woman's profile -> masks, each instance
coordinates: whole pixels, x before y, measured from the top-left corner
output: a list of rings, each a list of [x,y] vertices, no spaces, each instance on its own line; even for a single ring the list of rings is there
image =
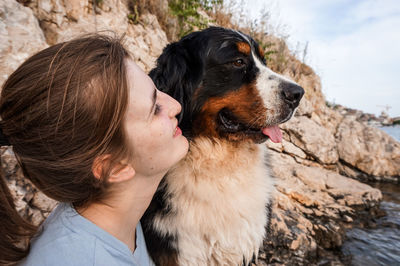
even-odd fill
[[[133,61],[119,38],[102,35],[90,35],[52,46],[34,55],[22,64],[3,85],[0,100],[0,144],[12,147],[25,176],[40,190],[51,198],[61,202],[39,228],[27,222],[18,215],[4,177],[0,177],[0,264],[45,265],[151,265],[139,221],[149,204],[162,178],[169,169],[186,155],[189,143],[182,135],[175,117],[181,110],[179,103],[169,96],[157,90],[151,80]]]

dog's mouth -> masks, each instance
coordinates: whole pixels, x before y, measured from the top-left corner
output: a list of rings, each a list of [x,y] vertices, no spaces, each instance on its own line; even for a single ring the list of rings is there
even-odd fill
[[[278,126],[278,125],[263,126],[251,125],[241,122],[229,109],[225,108],[218,113],[219,120],[224,132],[227,133],[233,134],[237,133],[241,133],[247,135],[256,140],[256,142],[261,143],[265,141],[269,138],[272,142],[277,143],[282,142],[282,133]]]

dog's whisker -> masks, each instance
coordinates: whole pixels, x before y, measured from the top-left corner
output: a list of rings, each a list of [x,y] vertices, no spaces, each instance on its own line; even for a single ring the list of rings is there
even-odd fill
[[[254,117],[256,118],[252,119],[248,125],[248,128],[246,129],[250,129],[254,127],[254,125],[259,124],[260,124],[260,123],[262,119],[262,117]]]

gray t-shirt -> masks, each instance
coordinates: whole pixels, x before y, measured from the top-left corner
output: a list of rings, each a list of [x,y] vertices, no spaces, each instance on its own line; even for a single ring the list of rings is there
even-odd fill
[[[107,266],[117,265],[144,266],[153,266],[154,264],[148,255],[142,229],[140,223],[136,226],[136,250],[132,253],[128,246],[107,232],[77,213],[70,204],[60,203],[45,221],[42,226],[42,231],[37,237],[32,240],[32,244],[30,252],[28,256],[20,265],[38,266],[49,266],[55,265],[59,266],[94,265],[98,266],[102,265]]]

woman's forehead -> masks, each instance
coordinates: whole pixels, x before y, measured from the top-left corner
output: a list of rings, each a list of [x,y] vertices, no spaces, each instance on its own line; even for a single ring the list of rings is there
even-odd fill
[[[151,94],[154,88],[154,84],[150,77],[135,63],[130,59],[128,59],[126,63],[127,67],[127,71],[128,81],[130,85],[131,89],[133,87],[134,91],[139,90],[147,90],[151,89]]]
[[[137,118],[142,117],[140,118],[147,117],[152,108],[155,88],[154,84],[150,77],[136,64],[132,60],[128,59],[126,63],[127,69],[127,74],[129,89],[129,115]]]

